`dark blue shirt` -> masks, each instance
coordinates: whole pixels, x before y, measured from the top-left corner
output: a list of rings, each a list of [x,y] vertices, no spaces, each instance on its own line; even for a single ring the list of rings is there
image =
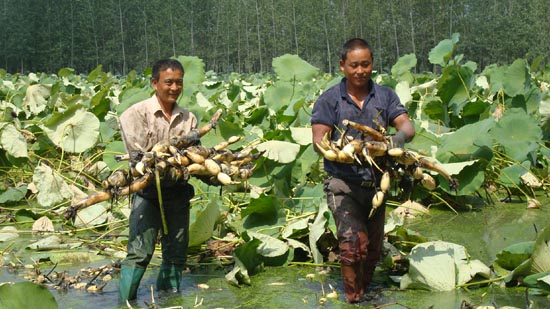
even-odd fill
[[[313,107],[311,124],[323,124],[333,127],[331,134],[333,142],[337,140],[345,129],[342,125],[342,120],[346,119],[361,124],[369,126],[375,129],[380,126],[386,129],[392,124],[394,119],[402,114],[407,113],[407,109],[403,106],[394,90],[388,87],[378,85],[371,80],[369,82],[369,88],[371,90],[365,99],[362,110],[356,105],[346,91],[346,80],[344,77],[340,83],[328,89],[318,98]],[[324,168],[327,174],[344,179],[360,181],[363,180],[374,180],[371,167],[368,165],[364,166],[357,164],[347,164],[330,161],[326,159],[324,161]],[[346,134],[360,140],[362,133],[354,129],[350,129]]]

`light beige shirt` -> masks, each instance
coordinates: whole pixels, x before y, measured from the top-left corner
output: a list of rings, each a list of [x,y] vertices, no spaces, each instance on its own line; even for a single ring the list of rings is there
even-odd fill
[[[197,127],[197,119],[194,114],[176,104],[172,112],[171,121],[169,122],[162,109],[155,94],[150,98],[133,105],[123,112],[120,118],[120,123],[122,132],[122,136],[128,152],[138,150],[149,151],[158,141],[167,140],[173,136],[180,136],[188,133]]]

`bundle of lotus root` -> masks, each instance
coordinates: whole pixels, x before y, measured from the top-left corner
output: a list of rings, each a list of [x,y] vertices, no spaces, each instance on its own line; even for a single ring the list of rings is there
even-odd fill
[[[241,137],[234,136],[210,148],[193,143],[203,136],[216,126],[222,111],[218,110],[211,119],[209,123],[183,136],[175,136],[166,141],[162,141],[153,146],[150,151],[131,155],[127,154],[114,157],[118,160],[131,160],[130,169],[115,171],[102,182],[103,189],[70,206],[65,213],[65,219],[74,219],[77,211],[103,201],[137,192],[152,184],[156,180],[167,177],[174,181],[188,181],[189,177],[194,176],[211,185],[225,185],[236,184],[250,177],[255,169],[254,161],[260,157],[262,153],[252,153],[254,144],[235,153],[226,148],[231,144],[241,141]]]
[[[372,202],[373,206],[371,213],[371,217],[378,207],[383,203],[385,195],[389,189],[390,185],[390,172],[387,168],[398,167],[403,169],[417,180],[424,187],[429,190],[434,190],[436,187],[436,183],[432,176],[423,172],[424,169],[436,172],[443,176],[449,182],[449,186],[452,190],[456,190],[458,186],[457,180],[451,177],[449,173],[437,162],[412,150],[392,147],[391,138],[385,136],[378,131],[365,125],[363,125],[345,119],[342,123],[346,128],[337,141],[331,141],[329,135],[325,134],[322,141],[317,147],[326,160],[349,164],[357,164],[371,166],[379,170],[382,174],[377,190]],[[355,139],[346,135],[350,127],[362,132],[362,139]],[[381,167],[377,164],[375,158],[383,157],[397,164],[387,164]]]

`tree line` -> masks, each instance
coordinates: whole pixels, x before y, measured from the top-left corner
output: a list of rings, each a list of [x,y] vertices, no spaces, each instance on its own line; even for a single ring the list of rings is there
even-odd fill
[[[509,63],[517,58],[525,58],[531,61],[538,56],[546,57],[543,63],[547,62],[550,48],[550,22],[546,16],[547,0],[493,0],[489,1],[467,0],[164,0],[0,0],[0,67],[9,72],[57,72],[60,68],[69,67],[83,74],[100,65],[107,71],[124,75],[131,70],[142,71],[158,58],[183,55],[196,56],[204,60],[206,69],[221,73],[234,72],[245,73],[266,72],[271,70],[271,60],[286,53],[295,54],[324,71],[331,73],[337,72],[341,45],[347,38],[360,37],[367,39],[373,47],[376,69],[387,72],[400,56],[412,53],[418,57],[416,71],[431,71],[435,69],[428,60],[429,51],[440,41],[451,37],[453,33],[460,33],[458,51],[482,67],[494,63]]]

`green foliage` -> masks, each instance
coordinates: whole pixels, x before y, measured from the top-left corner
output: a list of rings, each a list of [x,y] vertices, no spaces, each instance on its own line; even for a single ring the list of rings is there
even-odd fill
[[[246,242],[234,251],[236,265],[227,278],[236,285],[250,283],[249,275],[259,271],[263,265],[284,265],[293,259],[297,248],[317,264],[324,261],[322,242],[329,235],[334,235],[334,223],[324,199],[323,184],[324,174],[321,157],[313,150],[309,120],[314,102],[323,91],[340,80],[341,76],[319,75],[319,70],[295,55],[284,55],[273,60],[274,76],[263,74],[218,76],[212,72],[204,72],[204,62],[196,57],[177,57],[185,67],[185,92],[179,103],[192,111],[205,123],[216,109],[222,108],[224,112],[216,130],[200,138],[203,145],[210,147],[237,134],[244,139],[230,147],[234,152],[251,145],[254,153],[262,152],[253,175],[246,183],[222,188],[222,196],[211,197],[219,191],[203,184],[194,186],[209,197],[194,200],[191,244],[196,247],[218,233],[231,231]],[[493,65],[478,74],[476,63],[463,61],[464,55],[455,55],[458,45],[458,35],[435,46],[430,54],[433,63],[441,67],[441,73],[412,73],[418,60],[414,54],[405,55],[392,68],[392,75],[378,74],[375,79],[382,84],[395,86],[409,109],[418,134],[405,146],[438,161],[460,183],[457,190],[452,191],[444,177],[437,177],[438,186],[432,193],[414,185],[412,197],[431,202],[444,202],[454,206],[492,186],[497,186],[493,194],[499,198],[518,193],[532,200],[539,188],[527,188],[521,177],[529,171],[540,180],[542,189],[547,186],[549,119],[548,76],[533,73],[525,60],[518,60],[509,65]],[[28,197],[31,209],[16,216],[17,221],[33,222],[34,208],[60,208],[82,194],[94,194],[110,171],[127,168],[127,162],[117,162],[112,156],[125,153],[116,117],[133,104],[150,96],[152,92],[149,78],[134,72],[120,78],[103,72],[98,65],[86,78],[69,70],[59,71],[61,76],[38,74],[3,76],[0,133],[3,183],[0,200],[9,205]],[[404,250],[426,240],[398,229],[391,236]],[[97,217],[103,223],[105,205],[82,214],[85,224]],[[503,262],[501,268],[509,268],[517,262]],[[544,270],[537,261],[528,267]],[[398,195],[388,197],[398,203]]]
[[[47,309],[52,308],[59,308],[59,307],[52,293],[45,287],[41,285],[29,282],[21,282],[17,283],[6,283],[0,284],[0,307],[5,308],[43,308]]]

